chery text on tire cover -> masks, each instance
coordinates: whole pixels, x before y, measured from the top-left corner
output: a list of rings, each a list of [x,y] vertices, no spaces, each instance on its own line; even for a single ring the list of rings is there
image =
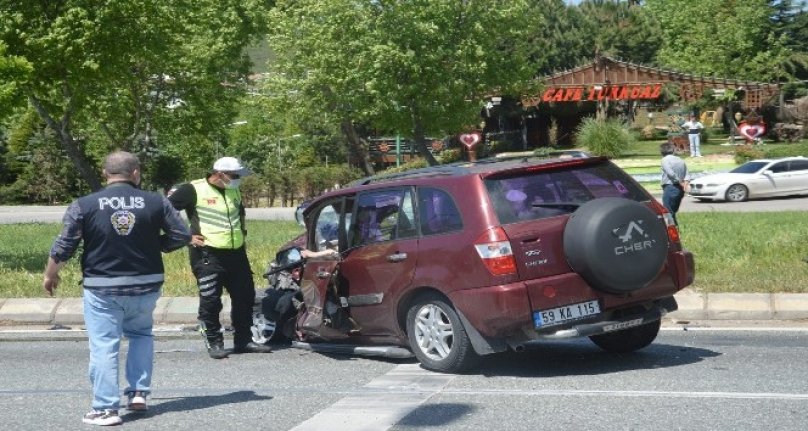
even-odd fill
[[[644,204],[626,199],[609,197],[589,201],[576,210],[569,219],[565,227],[563,240],[566,257],[571,268],[580,275],[593,287],[603,291],[615,293],[626,293],[643,288],[656,278],[666,261],[668,246],[667,233],[664,224],[655,213]]]

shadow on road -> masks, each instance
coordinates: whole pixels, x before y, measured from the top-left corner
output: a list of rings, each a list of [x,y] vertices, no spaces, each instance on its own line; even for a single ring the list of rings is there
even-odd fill
[[[161,400],[156,404],[151,404],[148,411],[144,413],[136,413],[132,412],[122,415],[122,419],[126,422],[133,422],[142,419],[152,418],[161,414],[180,411],[189,411],[203,409],[223,405],[266,400],[270,400],[274,397],[258,395],[253,391],[238,391],[232,393],[216,395],[193,396],[177,398],[154,398],[151,400]]]
[[[706,349],[656,343],[637,352],[622,354],[609,353],[601,350],[586,340],[570,342],[547,342],[533,346],[521,353],[508,352],[496,355],[485,357],[477,369],[468,373],[490,376],[543,377],[553,377],[571,375],[595,375],[615,373],[633,370],[673,367],[696,363],[708,358],[719,356],[719,353]]]

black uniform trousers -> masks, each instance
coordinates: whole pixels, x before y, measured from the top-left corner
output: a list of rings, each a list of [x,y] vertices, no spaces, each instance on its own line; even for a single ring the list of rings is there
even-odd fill
[[[231,320],[234,331],[234,346],[244,346],[252,340],[251,328],[253,308],[256,294],[251,270],[244,245],[237,249],[220,249],[209,247],[190,247],[191,268],[199,286],[199,301],[198,317],[205,333],[209,344],[223,342],[223,338],[219,316],[223,306],[221,299],[223,289],[227,289],[231,299]]]

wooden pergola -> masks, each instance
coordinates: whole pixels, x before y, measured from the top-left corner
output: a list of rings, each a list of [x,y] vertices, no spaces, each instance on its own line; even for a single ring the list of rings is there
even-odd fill
[[[585,101],[652,100],[659,97],[659,90],[663,84],[677,84],[680,89],[680,97],[686,102],[692,102],[701,98],[706,89],[721,90],[744,90],[743,106],[748,109],[756,109],[770,102],[780,91],[779,84],[694,75],[617,60],[600,55],[591,63],[542,78],[545,88],[542,94],[521,98],[524,107],[536,106],[542,103],[573,102]]]

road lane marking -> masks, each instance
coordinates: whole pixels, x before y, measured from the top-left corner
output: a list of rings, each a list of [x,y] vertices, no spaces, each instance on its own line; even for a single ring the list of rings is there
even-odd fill
[[[386,374],[371,381],[362,388],[368,392],[361,392],[341,399],[326,409],[295,427],[291,431],[316,431],[369,430],[380,431],[388,429],[437,393],[442,391],[456,376],[431,372],[423,369],[417,364],[404,364],[398,366]]]

